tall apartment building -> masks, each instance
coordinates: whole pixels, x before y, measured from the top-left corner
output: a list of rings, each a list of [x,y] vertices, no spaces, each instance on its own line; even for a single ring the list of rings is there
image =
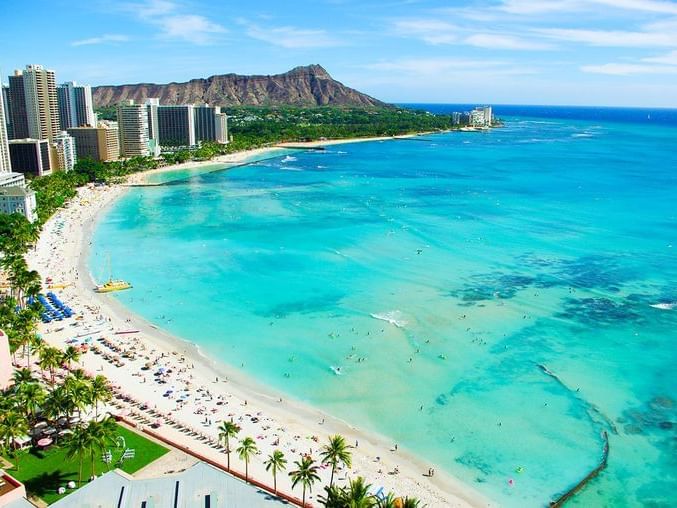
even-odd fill
[[[222,144],[229,144],[228,123],[228,118],[226,112],[216,113],[216,137],[215,141]]]
[[[9,97],[9,85],[0,84],[2,92],[1,100],[3,104],[4,113],[5,117],[5,124],[6,132],[8,139],[13,139],[13,127],[12,122],[11,107]]]
[[[157,156],[160,154],[159,131],[158,116],[159,98],[147,98],[145,103],[146,105],[148,118],[149,132],[149,147],[153,156]]]
[[[68,129],[68,133],[75,139],[76,151],[79,159],[90,158],[96,161],[106,161],[117,160],[120,156],[119,133],[117,124],[113,122],[109,123],[102,122],[96,127],[78,127]]]
[[[23,73],[23,79],[29,138],[38,139],[47,139],[51,141],[60,133],[59,116],[56,86],[56,79],[54,71],[45,69],[40,65],[27,65]]]
[[[9,143],[11,162],[14,171],[22,173],[30,173],[36,176],[42,176],[51,172],[52,168],[52,161],[50,155],[50,142],[45,139],[41,140],[31,139],[22,139],[20,140],[10,140]]]
[[[196,145],[195,126],[195,117],[194,106],[190,105],[178,105],[176,106],[160,106],[157,108],[158,124],[158,137],[160,145],[164,147],[191,147]]]
[[[194,106],[195,118],[195,132],[196,142],[207,141],[218,142],[224,144],[228,142],[227,121],[226,113],[222,113],[219,106],[212,107],[207,105]]]
[[[12,171],[11,160],[9,150],[5,109],[5,102],[0,96],[0,174],[7,173]]]
[[[66,131],[61,131],[58,135],[54,137],[53,144],[55,155],[55,167],[60,170],[69,171],[73,169],[77,159],[76,154],[76,147],[74,138],[69,135]]]
[[[137,104],[132,100],[128,100],[118,105],[117,110],[120,152],[122,157],[145,156],[153,155],[150,148],[149,137],[148,114],[147,107],[143,104]]]
[[[216,141],[216,114],[220,113],[220,107],[211,107],[207,105],[194,106],[195,122],[195,136],[197,142],[204,141]]]
[[[75,82],[68,82],[61,85],[57,88],[57,94],[59,110],[60,125],[62,130],[66,130],[73,127],[92,126],[96,126],[96,120],[93,105],[91,89],[90,85],[79,85]]]
[[[13,75],[8,77],[9,81],[8,93],[9,111],[11,118],[10,122],[12,125],[11,139],[23,139],[29,137],[28,121],[26,109],[26,103],[24,85],[24,77],[22,71],[16,69]]]

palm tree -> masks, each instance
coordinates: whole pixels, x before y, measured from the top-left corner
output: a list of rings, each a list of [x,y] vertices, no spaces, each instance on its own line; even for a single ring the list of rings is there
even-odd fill
[[[67,389],[63,386],[58,386],[48,394],[43,407],[43,414],[52,422],[56,421],[64,414],[68,418],[76,408],[72,398]]]
[[[30,365],[30,356],[31,352],[39,355],[40,356],[45,347],[47,347],[45,342],[40,336],[34,335],[31,340],[28,350],[28,356],[27,361]]]
[[[219,440],[224,441],[226,449],[227,459],[227,466],[230,471],[230,449],[229,442],[230,438],[235,438],[240,431],[240,427],[236,424],[232,421],[223,421],[219,428]]]
[[[347,505],[345,500],[346,494],[346,490],[338,486],[324,486],[325,496],[319,496],[318,500],[320,504],[326,508],[345,508]]]
[[[107,379],[102,375],[97,375],[91,382],[89,386],[89,401],[95,405],[95,416],[98,420],[98,402],[108,402],[112,397],[112,392]]]
[[[295,461],[294,463],[297,469],[288,473],[292,480],[292,489],[299,483],[301,483],[303,488],[302,501],[302,506],[305,506],[306,489],[312,491],[312,487],[315,482],[320,480],[320,479],[317,473],[318,468],[315,464],[315,461],[308,454],[302,457],[301,461]]]
[[[245,478],[248,482],[248,464],[251,457],[254,454],[258,451],[255,441],[250,437],[246,437],[240,442],[240,446],[236,450],[241,460],[244,460],[245,464]]]
[[[375,497],[368,493],[371,485],[366,483],[363,477],[359,476],[356,480],[351,480],[348,488],[345,492],[345,500],[347,501],[347,505],[351,508],[370,508],[374,506],[376,502]]]
[[[16,393],[17,397],[17,401],[24,410],[25,417],[31,421],[35,420],[36,413],[41,409],[47,397],[47,393],[43,387],[38,382],[31,382],[20,385]]]
[[[82,469],[85,455],[92,453],[92,450],[95,450],[97,445],[97,438],[92,433],[88,427],[78,427],[70,437],[67,443],[67,458],[70,459],[77,457],[79,461],[79,467],[78,484],[82,485]]]
[[[97,452],[100,453],[104,451],[107,446],[114,444],[118,433],[116,424],[114,419],[110,417],[106,417],[101,422],[94,420],[90,421],[86,428],[93,438],[94,445],[90,451],[92,475],[96,476],[95,465],[95,459]]]
[[[348,467],[351,467],[351,454],[343,436],[337,435],[329,437],[329,443],[323,447],[320,455],[323,464],[331,465],[330,487],[333,485],[333,480],[336,468],[339,464],[343,464]]]
[[[91,401],[91,386],[89,378],[85,376],[83,372],[74,371],[74,373],[69,375],[66,377],[62,386],[65,390],[70,402],[69,406],[78,411],[78,415]]]
[[[13,379],[15,391],[18,391],[22,385],[30,383],[34,383],[36,380],[33,375],[30,369],[26,368],[22,368],[20,369],[16,369],[13,374]]]
[[[42,370],[49,370],[50,374],[50,384],[53,385],[55,381],[55,369],[62,365],[62,354],[59,349],[52,347],[45,347],[41,352],[39,365]]]
[[[0,415],[0,441],[2,441],[4,447],[9,453],[12,449],[12,445],[16,439],[24,436],[28,434],[29,428],[28,423],[24,416],[15,411],[8,411]],[[18,464],[19,454],[15,455],[16,461],[16,469],[19,470],[19,462]]]
[[[274,491],[277,495],[277,491],[276,480],[277,472],[286,468],[287,461],[284,456],[283,452],[279,450],[274,450],[273,452],[264,463],[267,471],[271,471],[273,476],[274,484]]]
[[[72,362],[78,362],[81,354],[79,349],[78,349],[73,346],[68,346],[64,352],[62,358],[67,364],[69,369],[72,367]]]
[[[417,498],[405,497],[403,501],[402,508],[425,508],[424,505],[421,505],[421,501]]]
[[[389,492],[384,498],[378,499],[377,504],[377,508],[397,508],[399,505],[397,499],[393,493]]]

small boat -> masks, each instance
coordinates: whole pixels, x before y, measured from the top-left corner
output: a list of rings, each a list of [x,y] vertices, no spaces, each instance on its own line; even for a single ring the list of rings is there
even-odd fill
[[[109,280],[103,284],[95,286],[94,291],[98,293],[106,293],[129,289],[133,287],[131,284],[123,280],[119,279],[114,280],[112,277],[112,273],[110,261],[110,255],[108,258]]]
[[[109,281],[103,284],[95,286],[94,291],[98,293],[105,293],[123,290],[132,288],[131,284],[123,280],[116,280],[110,279]]]

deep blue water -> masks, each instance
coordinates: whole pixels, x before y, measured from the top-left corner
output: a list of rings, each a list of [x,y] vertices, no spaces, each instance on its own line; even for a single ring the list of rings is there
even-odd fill
[[[106,254],[111,255],[116,275],[131,281],[135,289],[115,297],[154,323],[199,344],[210,355],[283,391],[357,425],[381,433],[508,506],[542,506],[581,479],[600,459],[605,431],[610,441],[609,467],[571,503],[575,506],[674,506],[677,468],[677,127],[657,122],[631,122],[633,112],[600,110],[614,119],[581,116],[603,113],[557,108],[555,117],[531,106],[530,116],[511,116],[497,107],[506,127],[488,132],[455,132],[406,140],[334,146],[324,152],[303,152],[221,172],[200,175],[164,186],[132,189],[103,217],[95,235],[91,264],[94,273],[103,274]],[[341,366],[343,375],[336,376],[330,367]]]
[[[494,115],[500,118],[513,118],[517,117],[591,121],[632,123],[649,127],[654,125],[677,126],[677,109],[653,108],[624,108],[573,106],[504,105],[493,105]],[[455,111],[460,112],[471,110],[479,104],[401,104],[401,106],[416,109],[420,109],[439,114],[448,114]]]

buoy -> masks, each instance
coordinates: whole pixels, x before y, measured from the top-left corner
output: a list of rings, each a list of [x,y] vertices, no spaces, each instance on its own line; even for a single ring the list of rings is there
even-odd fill
[[[510,486],[514,486],[514,482],[513,479],[509,479],[508,482],[508,483]]]

